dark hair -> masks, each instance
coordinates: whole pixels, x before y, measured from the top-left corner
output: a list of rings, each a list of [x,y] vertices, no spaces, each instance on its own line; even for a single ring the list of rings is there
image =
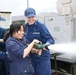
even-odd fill
[[[3,41],[4,39],[5,43],[8,37],[13,35],[14,32],[18,32],[20,29],[22,25],[25,31],[24,25],[21,23],[12,23],[10,26],[9,31],[5,33]]]

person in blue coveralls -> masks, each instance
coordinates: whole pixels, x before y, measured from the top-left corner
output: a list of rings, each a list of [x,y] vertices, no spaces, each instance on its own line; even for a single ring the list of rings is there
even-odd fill
[[[9,66],[10,68],[10,61],[7,55],[6,49],[5,46],[5,42],[1,41],[0,42],[0,75],[10,75]],[[7,31],[8,30],[2,27],[0,27],[0,39],[3,39],[5,34]]]
[[[44,44],[54,44],[55,42],[52,36],[45,25],[37,20],[36,19],[36,11],[32,8],[27,8],[27,10],[26,8],[24,12],[25,18],[27,22],[25,25],[25,31],[26,29],[25,34],[26,39],[28,39],[31,43],[33,39],[37,39],[43,43]],[[48,49],[44,48],[41,50],[39,50],[40,56],[36,56],[38,55],[36,54],[38,50],[39,49],[32,48],[32,50],[30,54],[30,56],[32,61],[33,67],[34,65],[35,75],[51,75],[51,71],[50,58],[50,51]]]
[[[5,57],[7,57],[5,47],[5,43],[2,41],[0,41],[0,75],[6,75],[5,65],[4,64],[4,60],[8,58]],[[6,29],[1,27],[0,28],[0,39],[3,39],[5,32],[6,34]]]
[[[6,42],[6,50],[8,51],[9,57],[11,61],[10,70],[10,75],[34,75],[34,69],[31,62],[29,55],[30,52],[34,44],[35,43],[39,43],[39,41],[35,39],[29,44],[27,44],[27,41],[25,37],[24,36],[24,25],[23,25],[20,23],[13,23],[15,24],[11,24],[10,27],[9,31],[6,35],[6,39],[7,37]]]

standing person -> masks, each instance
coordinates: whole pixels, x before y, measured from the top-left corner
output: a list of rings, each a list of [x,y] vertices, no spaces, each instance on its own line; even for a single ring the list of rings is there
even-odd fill
[[[8,52],[10,60],[11,60],[10,71],[10,75],[34,75],[34,70],[32,66],[31,61],[29,57],[29,54],[35,42],[38,43],[39,43],[39,41],[35,39],[28,45],[27,46],[27,42],[24,36],[24,26],[22,24],[18,23],[14,24],[11,24],[10,27],[9,31],[6,35],[5,37],[6,41],[5,39],[6,43],[6,48]]]
[[[25,33],[26,37],[25,35],[26,39],[28,39],[30,42],[34,39],[38,39],[39,40],[44,44],[54,44],[55,42],[53,38],[44,24],[43,24],[37,20],[36,19],[36,13],[34,9],[32,8],[27,8],[24,13],[27,23],[25,25],[26,30]],[[41,50],[38,51],[42,51],[42,54],[38,57],[36,53],[36,49],[32,48],[34,49],[31,50],[35,52],[31,52],[30,55],[32,61],[33,67],[34,65],[35,75],[51,75],[51,71],[50,58],[50,54],[49,50],[45,48]]]
[[[4,37],[4,35],[7,31],[8,30],[2,27],[0,27],[0,40],[1,38],[0,43],[0,75],[10,75],[9,66],[10,68],[10,61],[8,57],[7,56],[5,45],[5,42],[1,41]],[[5,19],[4,18],[0,16],[0,21],[5,21]]]
[[[0,75],[6,75],[6,73],[4,61],[6,58],[7,57],[5,47],[5,43],[1,41],[0,42]],[[4,28],[0,27],[0,39],[3,39],[4,35],[5,34],[7,30]]]

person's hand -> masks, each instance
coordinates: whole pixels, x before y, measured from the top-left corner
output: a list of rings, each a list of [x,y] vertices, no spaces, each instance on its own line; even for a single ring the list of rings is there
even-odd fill
[[[33,42],[35,43],[39,43],[40,41],[36,39],[34,39]]]
[[[39,49],[32,48],[31,53],[35,53],[39,55],[43,54],[42,53],[42,49],[38,50]]]
[[[0,39],[0,42],[3,42],[3,39]]]
[[[38,49],[32,48],[31,52],[33,53],[37,53],[39,50]]]
[[[43,50],[48,50],[45,48],[43,48]]]
[[[41,49],[36,53],[40,56],[42,53],[42,49]]]
[[[32,48],[31,52],[34,53],[38,53],[40,51],[38,49],[34,48]]]

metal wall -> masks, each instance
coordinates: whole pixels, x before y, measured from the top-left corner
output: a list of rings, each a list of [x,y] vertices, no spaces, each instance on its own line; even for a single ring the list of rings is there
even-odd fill
[[[72,33],[72,29],[71,18],[70,16],[57,16],[55,17],[48,17],[45,19],[45,23],[46,27],[47,27],[54,38],[56,42],[56,43],[69,42],[73,39]]]
[[[57,0],[57,9],[60,15],[75,14],[76,14],[76,0]]]
[[[74,37],[76,43],[76,18],[74,18]]]
[[[58,43],[64,43],[73,42],[76,38],[76,28],[75,30],[76,26],[76,20],[75,18],[75,22],[73,16],[71,15],[67,16],[59,16],[51,17],[47,17],[40,21],[43,22],[44,22],[49,31],[52,35],[55,40],[56,45]],[[74,62],[75,60],[75,56],[74,55],[70,55],[66,53],[62,55],[60,55],[58,56],[58,60],[69,62]]]
[[[10,28],[9,27],[12,22],[12,20],[11,13],[7,13],[9,12],[5,13],[6,12],[3,13],[4,12],[0,13],[0,17],[1,16],[7,20],[3,21],[0,21],[0,27],[6,28]]]

